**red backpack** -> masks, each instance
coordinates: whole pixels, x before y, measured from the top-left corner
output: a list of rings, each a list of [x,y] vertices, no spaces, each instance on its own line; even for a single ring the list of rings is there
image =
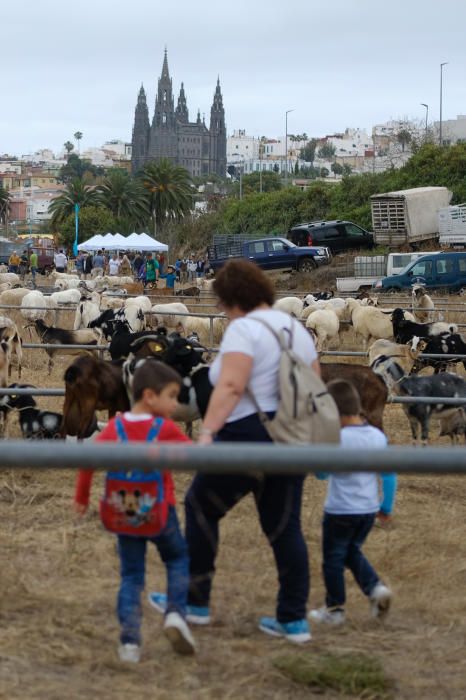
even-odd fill
[[[168,505],[164,488],[163,475],[160,471],[150,471],[137,470],[129,472],[117,471],[107,473],[104,495],[100,503],[100,514],[102,522],[106,529],[117,534],[150,537],[157,535],[164,529],[168,516]],[[147,443],[157,440],[164,420],[156,417],[153,422],[146,437]],[[115,423],[118,439],[127,443],[128,439],[121,416],[116,416]]]

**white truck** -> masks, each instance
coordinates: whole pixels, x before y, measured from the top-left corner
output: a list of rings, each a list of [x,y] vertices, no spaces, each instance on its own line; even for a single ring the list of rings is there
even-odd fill
[[[466,248],[466,204],[458,204],[440,209],[438,216],[439,224],[439,239],[440,245],[455,248]]]
[[[381,194],[371,196],[372,229],[374,234],[374,240],[377,245],[386,245],[392,247],[396,247],[404,245],[415,245],[421,241],[438,238],[439,226],[438,216],[441,209],[448,207],[452,194],[446,187],[420,187]]]
[[[355,257],[354,262],[353,276],[343,277],[337,277],[336,284],[338,292],[343,293],[351,293],[370,290],[374,282],[382,277],[394,275],[398,274],[414,260],[422,255],[434,254],[433,250],[430,252],[422,251],[424,252],[400,253],[391,253],[387,255],[373,256],[359,256]]]

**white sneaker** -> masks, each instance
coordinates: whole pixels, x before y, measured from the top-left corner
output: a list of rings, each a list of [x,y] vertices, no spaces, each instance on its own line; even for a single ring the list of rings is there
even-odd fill
[[[391,590],[386,586],[379,582],[375,586],[370,595],[370,603],[372,616],[380,619],[386,616],[389,610],[391,602],[392,594]]]
[[[164,626],[164,634],[169,640],[173,648],[177,653],[186,655],[195,654],[195,643],[192,635],[186,622],[180,614],[176,612],[171,612],[166,615]]]
[[[337,610],[329,609],[324,606],[320,608],[311,610],[308,614],[308,616],[313,622],[336,626],[343,624],[345,621],[345,612],[342,610]]]
[[[119,657],[122,662],[137,663],[140,661],[141,651],[140,646],[130,643],[128,643],[119,645]]]

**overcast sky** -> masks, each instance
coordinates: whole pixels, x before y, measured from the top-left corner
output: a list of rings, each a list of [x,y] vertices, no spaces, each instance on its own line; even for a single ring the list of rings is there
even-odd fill
[[[30,3],[0,2],[0,19],[2,55],[0,71],[0,152],[20,155],[46,146],[58,151],[77,129],[83,132],[82,149],[116,138],[130,141],[136,100],[141,81],[146,89],[151,120],[153,112],[156,86],[166,45],[175,94],[184,80],[191,120],[195,119],[198,106],[208,121],[216,79],[220,74],[228,132],[241,128],[254,135],[284,135],[285,110],[294,109],[288,118],[288,132],[318,136],[352,127],[369,127],[392,118],[425,118],[422,102],[429,104],[429,118],[439,120],[439,63],[449,61],[444,68],[443,119],[466,113],[466,1],[390,0],[200,0],[81,0],[71,3],[60,0],[36,0]]]

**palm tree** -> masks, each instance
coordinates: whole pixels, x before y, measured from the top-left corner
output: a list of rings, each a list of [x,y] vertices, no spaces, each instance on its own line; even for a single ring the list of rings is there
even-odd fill
[[[8,191],[1,186],[0,187],[0,223],[4,224],[7,229],[8,225],[8,222],[10,206],[10,196]]]
[[[66,149],[67,153],[68,156],[74,148],[74,144],[70,141],[68,141],[64,143],[64,148]]]
[[[79,131],[78,131],[74,133],[74,138],[77,140],[78,144],[78,154],[80,154],[80,140],[82,139],[83,135],[83,133]]]
[[[185,168],[175,165],[168,159],[162,159],[158,161],[153,161],[146,165],[141,177],[143,185],[149,196],[149,203],[154,225],[154,232],[167,221],[181,218],[189,211],[192,205],[193,187],[189,173]]]
[[[101,195],[94,186],[86,185],[81,178],[74,178],[59,195],[53,198],[49,206],[49,212],[52,213],[52,224],[55,225],[62,223],[70,214],[74,213],[76,203],[81,207],[88,206],[99,206],[101,203]]]
[[[131,179],[127,171],[120,169],[113,169],[108,172],[107,176],[98,188],[104,204],[113,214],[118,219],[128,219],[134,222],[133,228],[145,223],[150,216],[149,199],[148,195],[143,185],[140,180]]]

